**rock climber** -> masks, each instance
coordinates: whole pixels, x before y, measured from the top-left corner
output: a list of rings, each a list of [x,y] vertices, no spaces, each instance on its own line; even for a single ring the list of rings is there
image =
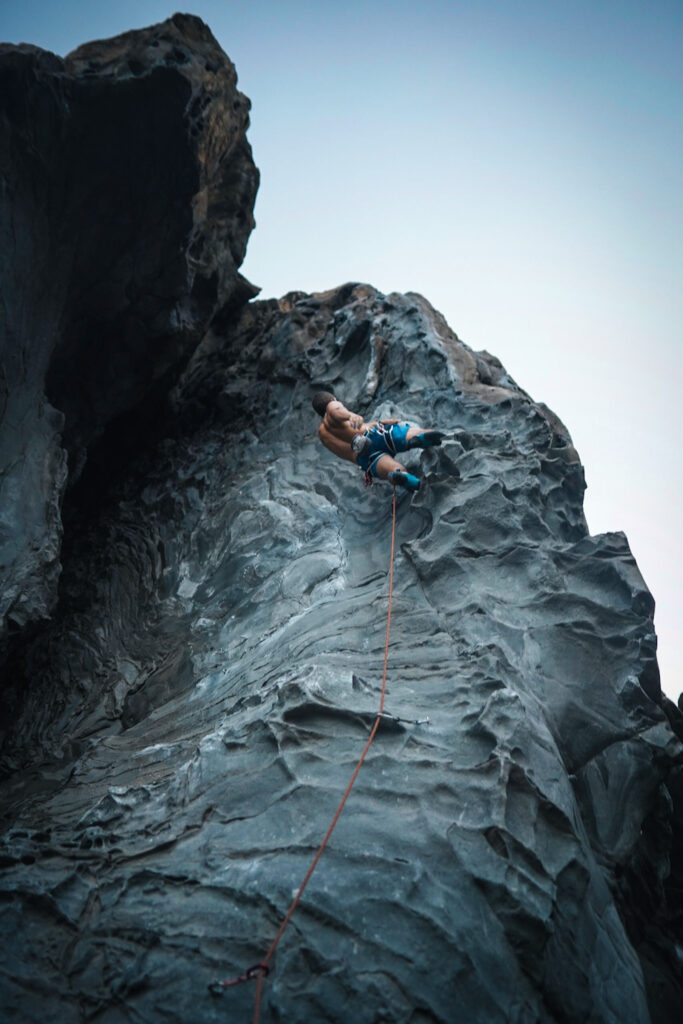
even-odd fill
[[[400,486],[416,492],[420,486],[420,479],[406,470],[394,456],[409,449],[434,447],[441,444],[444,435],[436,430],[427,430],[407,422],[394,419],[365,422],[361,416],[350,411],[330,392],[320,391],[313,396],[312,403],[314,408],[323,419],[318,431],[319,438],[323,445],[336,455],[359,465],[365,472],[366,483],[371,483],[373,478],[385,479],[395,486]]]

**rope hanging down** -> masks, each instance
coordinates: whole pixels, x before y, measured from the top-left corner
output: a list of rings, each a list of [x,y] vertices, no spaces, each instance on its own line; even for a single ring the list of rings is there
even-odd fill
[[[380,702],[376,718],[368,738],[329,827],[285,916],[263,960],[259,963],[237,978],[214,982],[208,987],[213,994],[219,994],[225,989],[243,981],[257,979],[253,1018],[253,1024],[259,1024],[263,983],[264,977],[270,972],[269,963],[331,836],[373,741],[384,714],[390,630],[392,607],[393,579],[396,522],[396,489],[394,486],[392,505],[392,525],[389,582],[388,609]]]

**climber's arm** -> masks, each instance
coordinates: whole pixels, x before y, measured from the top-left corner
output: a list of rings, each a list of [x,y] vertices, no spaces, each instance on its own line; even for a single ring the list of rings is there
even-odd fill
[[[354,430],[362,429],[363,423],[362,417],[350,411],[340,401],[335,401],[328,404],[323,422],[332,430],[347,426]]]

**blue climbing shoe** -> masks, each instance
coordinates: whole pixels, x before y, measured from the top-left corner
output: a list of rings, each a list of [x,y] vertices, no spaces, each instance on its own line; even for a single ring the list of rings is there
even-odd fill
[[[427,430],[411,438],[407,442],[407,448],[427,448],[441,445],[444,435],[443,433],[437,430]]]
[[[415,491],[419,490],[420,484],[420,479],[408,472],[396,470],[389,473],[388,478],[389,482],[396,486],[400,486]]]

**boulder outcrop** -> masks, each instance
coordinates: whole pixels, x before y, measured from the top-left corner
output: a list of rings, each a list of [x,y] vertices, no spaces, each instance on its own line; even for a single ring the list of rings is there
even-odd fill
[[[348,803],[275,956],[264,991],[262,1021],[423,1024],[515,1022],[674,1022],[681,999],[683,779],[680,713],[659,691],[653,601],[621,532],[591,537],[583,513],[584,473],[569,433],[553,413],[522,390],[493,355],[471,351],[421,295],[383,294],[353,282],[328,292],[240,304],[229,288],[211,297],[208,329],[173,382],[164,369],[165,400],[151,396],[156,429],[135,434],[142,412],[120,408],[71,493],[59,599],[50,621],[15,639],[5,662],[0,905],[0,1005],[5,1018],[47,1024],[249,1020],[255,991],[247,983],[212,998],[207,985],[261,961],[328,826],[376,716],[385,641],[392,491],[385,483],[364,489],[361,471],[320,447],[310,395],[325,386],[367,418],[397,416],[447,431],[441,448],[404,456],[424,482],[418,494],[399,493],[387,712]],[[114,40],[100,69],[121,66],[123,43]],[[91,57],[85,47],[70,62],[83,73]],[[101,474],[95,462],[105,452],[117,471]],[[68,380],[56,346],[52,373]],[[77,396],[56,408],[77,409]]]

